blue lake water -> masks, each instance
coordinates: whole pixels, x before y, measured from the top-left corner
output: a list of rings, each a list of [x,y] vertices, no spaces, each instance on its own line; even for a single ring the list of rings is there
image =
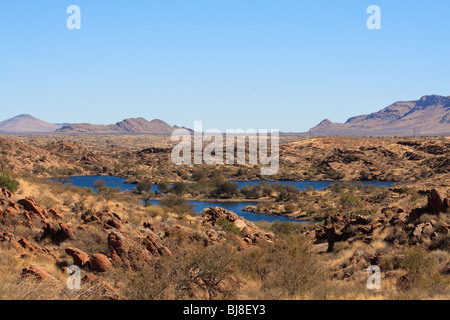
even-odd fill
[[[78,187],[89,188],[93,189],[94,193],[97,193],[94,187],[94,183],[99,180],[105,181],[107,187],[113,187],[118,188],[122,191],[131,191],[137,186],[134,184],[125,184],[126,179],[118,177],[110,176],[74,176],[69,178],[69,183],[74,186]],[[158,188],[155,184],[152,188],[152,192],[158,191]]]
[[[296,220],[285,217],[274,216],[263,214],[259,214],[250,212],[246,212],[242,210],[245,206],[256,206],[260,203],[256,202],[226,202],[192,201],[187,202],[192,205],[196,214],[198,214],[205,209],[212,207],[220,207],[233,212],[239,216],[249,221],[255,222],[263,220],[263,221],[272,222],[276,221],[285,222],[307,222],[305,221]],[[152,200],[151,203],[158,206],[159,200]]]
[[[122,191],[131,191],[137,186],[134,184],[125,184],[126,179],[112,176],[74,176],[69,178],[70,184],[77,187],[81,187],[92,188],[95,193],[94,184],[97,180],[101,180],[105,181],[107,187],[118,187]],[[304,190],[308,186],[309,186],[317,190],[321,190],[336,182],[330,181],[265,181],[265,183],[272,184],[277,183],[281,185],[292,185],[300,190]],[[391,187],[397,182],[375,181],[363,181],[363,185],[372,185],[378,187],[384,186]],[[257,185],[261,183],[261,181],[230,181],[237,184],[241,188],[246,185]],[[158,191],[157,185],[152,186],[152,192]]]
[[[188,201],[193,206],[196,213],[200,213],[204,209],[211,207],[221,207],[236,213],[238,215],[249,221],[255,222],[260,220],[271,222],[277,221],[286,222],[302,222],[302,221],[290,219],[285,217],[280,217],[254,213],[250,212],[244,212],[242,209],[246,206],[254,206],[258,205],[258,202],[248,202],[244,201],[240,202]],[[134,184],[125,184],[126,179],[118,177],[108,176],[75,176],[69,178],[69,183],[77,187],[92,188],[95,193],[94,183],[99,180],[103,180],[106,184],[107,187],[114,187],[118,188],[122,191],[131,191],[137,186]],[[281,185],[292,185],[300,190],[304,190],[308,185],[317,190],[321,190],[336,182],[328,181],[266,181],[266,183],[271,184],[277,183]],[[383,186],[390,187],[396,182],[361,182],[365,185],[373,185],[378,187]],[[246,185],[257,185],[261,183],[260,181],[231,181],[238,184],[239,188],[241,188]],[[158,188],[155,184],[152,189],[152,192],[158,191]],[[158,200],[153,200],[152,204],[158,204]]]

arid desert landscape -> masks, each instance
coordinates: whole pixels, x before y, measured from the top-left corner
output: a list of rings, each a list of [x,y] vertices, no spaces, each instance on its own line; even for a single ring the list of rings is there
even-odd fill
[[[170,161],[171,137],[163,135],[108,135],[17,134],[0,137],[2,174],[0,258],[1,262],[1,298],[12,299],[424,299],[449,299],[449,257],[450,141],[447,137],[428,138],[312,137],[284,136],[280,138],[280,171],[269,184],[256,167],[247,165],[175,165]],[[374,265],[381,267],[382,290],[366,289],[367,268]],[[262,219],[249,222],[234,212],[219,207],[233,202],[247,204],[242,210],[260,215]],[[70,265],[81,267],[81,290],[69,290],[66,285]],[[93,187],[75,187],[69,182],[72,176],[95,176]],[[106,186],[107,177],[121,177],[129,186],[128,191]],[[325,188],[296,188],[288,182],[327,183]],[[191,201],[206,203],[205,210],[196,213]],[[282,221],[267,219],[263,217],[288,218]],[[254,182],[240,187],[237,182]],[[380,186],[366,184],[378,181]]]
[[[93,308],[101,318],[118,317],[118,309],[133,317],[141,305],[144,317],[187,318],[229,318],[288,319],[312,313],[314,317],[358,316],[392,314],[372,301],[408,300],[411,306],[395,305],[400,318],[419,309],[416,300],[450,300],[450,82],[449,1],[395,1],[273,0],[71,1],[1,0],[0,5],[0,123],[0,301],[10,305],[13,313],[29,311],[34,318],[38,313],[94,317]],[[46,300],[70,302],[59,312],[42,304]],[[370,301],[360,312],[346,301]],[[13,302],[25,300],[37,306],[18,306]]]

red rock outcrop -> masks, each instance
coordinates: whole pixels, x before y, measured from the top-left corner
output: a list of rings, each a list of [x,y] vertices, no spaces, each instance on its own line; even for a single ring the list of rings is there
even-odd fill
[[[0,189],[0,196],[4,197],[2,198],[6,198],[8,199],[12,197],[12,193],[4,187]]]
[[[154,256],[164,255],[165,254],[172,255],[172,254],[168,248],[164,246],[158,244],[155,240],[151,235],[149,235],[143,240],[143,244],[150,253]]]
[[[379,221],[373,222],[367,217],[359,216],[353,220],[350,217],[337,214],[336,216],[327,218],[325,221],[324,226],[316,229],[315,234],[316,243],[322,243],[325,239],[328,243],[328,252],[332,251],[335,243],[342,241],[350,241],[353,239],[361,239],[367,242],[371,242],[373,231],[384,225]]]
[[[90,215],[82,214],[81,219],[85,222],[96,222],[106,229],[110,229],[113,228],[117,229],[121,229],[121,228],[123,224],[127,224],[128,222],[120,217],[120,216],[113,212],[111,213],[107,210],[106,210],[95,213],[94,215]]]
[[[40,280],[47,281],[55,280],[55,278],[46,271],[43,269],[34,265],[29,265],[31,266],[22,269],[22,274],[25,275],[30,275],[35,277]]]
[[[44,212],[45,211],[41,209],[40,206],[35,203],[34,200],[28,197],[24,198],[26,199],[22,199],[18,201],[18,205],[19,203],[26,211],[31,212],[38,215],[42,220],[45,220],[47,217]]]
[[[87,263],[88,263],[90,259],[89,255],[82,251],[76,248],[72,247],[69,247],[65,249],[65,251],[66,253],[73,258],[74,265],[76,265],[81,268],[85,267]]]
[[[202,217],[202,225],[212,226],[211,227],[215,226],[218,220],[224,218],[229,222],[233,223],[235,227],[239,230],[242,235],[244,242],[250,245],[256,244],[259,241],[263,240],[273,242],[275,239],[273,235],[269,233],[264,232],[249,222],[230,211],[219,207],[213,208],[212,207],[202,211],[200,214]]]
[[[157,230],[156,226],[150,222],[144,222],[143,225],[143,227],[151,230],[154,232],[158,231]]]
[[[210,224],[210,225],[214,226],[219,219],[222,218],[226,218],[229,222],[234,222],[238,220],[238,216],[234,213],[225,209],[219,207],[213,208],[212,207],[202,211],[200,215],[202,216],[202,225]]]
[[[68,240],[72,240],[76,238],[73,229],[65,224],[61,222],[59,223],[51,222],[47,222],[43,228],[43,234],[41,238],[42,239],[49,237],[51,238],[53,242],[58,244],[64,241]]]
[[[91,270],[98,272],[105,272],[113,269],[113,267],[109,259],[106,255],[99,253],[92,256],[89,261],[90,263]]]
[[[427,209],[428,213],[435,214],[437,214],[445,212],[449,207],[449,199],[447,198],[441,193],[435,189],[433,189],[429,191],[428,196],[428,202]]]
[[[108,244],[110,251],[114,254],[119,255],[117,256],[122,257],[128,252],[129,248],[129,247],[125,242],[123,235],[117,232],[111,232],[108,236]]]

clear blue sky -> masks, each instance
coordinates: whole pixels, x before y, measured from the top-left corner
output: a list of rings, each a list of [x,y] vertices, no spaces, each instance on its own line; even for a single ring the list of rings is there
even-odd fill
[[[325,118],[341,123],[353,116],[377,111],[395,101],[417,99],[426,94],[450,95],[450,1],[370,0],[310,0],[111,0],[1,0],[0,6],[0,121],[25,112],[50,122],[87,122],[103,124],[112,123],[131,117],[160,118],[171,124],[192,127],[194,120],[204,120],[204,129],[213,128],[275,128],[284,131],[306,131]],[[367,7],[373,4],[380,6],[382,13],[382,30],[367,30]],[[73,3],[81,7],[81,30],[67,30],[67,7]]]

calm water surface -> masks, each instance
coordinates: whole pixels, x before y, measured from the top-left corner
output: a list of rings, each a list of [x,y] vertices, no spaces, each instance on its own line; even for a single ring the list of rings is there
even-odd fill
[[[288,221],[295,222],[302,222],[302,221],[290,219],[285,217],[279,217],[262,214],[258,214],[250,212],[244,212],[242,209],[246,206],[254,206],[258,205],[258,202],[248,202],[244,201],[240,202],[188,201],[194,207],[194,211],[198,214],[204,209],[211,207],[221,207],[236,213],[238,215],[249,221],[253,221],[254,222],[263,220],[270,222],[279,221],[284,222]],[[123,191],[131,191],[137,186],[134,184],[125,184],[126,179],[118,177],[108,176],[75,176],[68,179],[70,184],[77,187],[92,188],[95,193],[94,183],[98,180],[102,180],[105,181],[107,187],[116,187]],[[330,181],[265,181],[269,184],[277,183],[281,185],[292,185],[301,190],[302,190],[309,186],[317,190],[321,190],[327,187],[334,182]],[[365,185],[373,185],[378,187],[383,186],[390,187],[396,182],[361,182]],[[260,181],[231,181],[238,184],[239,188],[241,188],[246,185],[257,185],[261,183]],[[158,191],[158,188],[155,184],[152,189],[152,192]],[[155,200],[150,202],[157,205],[159,201]]]

